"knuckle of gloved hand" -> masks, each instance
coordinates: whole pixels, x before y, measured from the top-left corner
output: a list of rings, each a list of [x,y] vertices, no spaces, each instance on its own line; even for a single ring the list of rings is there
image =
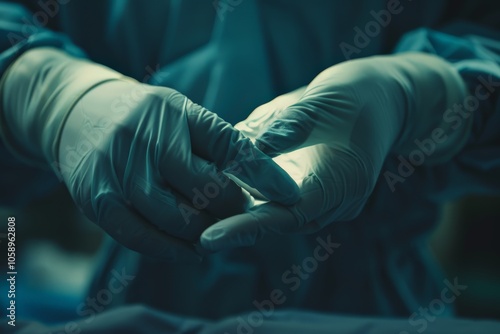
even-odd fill
[[[180,93],[174,90],[169,88],[152,86],[144,84],[140,84],[135,86],[131,91],[121,98],[121,103],[117,104],[115,110],[117,114],[118,123],[127,125],[136,125],[142,120],[154,121],[158,119],[157,116],[161,114],[170,117],[176,116],[177,112],[181,112],[183,107],[188,99]]]
[[[214,116],[217,116],[205,108],[197,104],[192,101],[187,97],[181,93],[177,91],[169,88],[163,97],[167,103],[169,111],[177,114],[178,115],[183,115],[187,114],[188,117],[193,115],[199,118]]]
[[[49,68],[52,66],[60,64],[61,51],[54,48],[48,47],[39,47],[28,50],[21,55],[14,64],[17,68],[16,75],[23,74],[27,77],[33,75],[33,72],[42,68]]]

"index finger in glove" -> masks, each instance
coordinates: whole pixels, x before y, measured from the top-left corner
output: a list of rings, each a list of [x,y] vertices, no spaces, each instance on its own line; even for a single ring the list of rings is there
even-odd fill
[[[372,187],[367,185],[365,166],[352,156],[345,152],[334,151],[324,145],[316,145],[279,156],[275,159],[297,182],[301,191],[301,199],[294,206],[284,207],[274,203],[269,203],[252,208],[246,213],[220,221],[209,228],[202,234],[201,241],[202,246],[213,251],[235,247],[252,245],[266,233],[313,232],[326,225],[326,220],[330,223],[337,220],[348,220],[353,218],[359,213],[367,199]]]
[[[263,235],[270,232],[277,233],[281,233],[292,230],[300,224],[297,218],[286,208],[275,203],[268,203],[252,208],[248,212],[222,220],[206,230],[202,235],[200,241],[202,247],[211,251],[218,251],[227,249],[254,245]]]
[[[317,178],[313,176],[304,180],[302,188],[302,197],[296,205],[289,207],[285,207],[276,203],[267,203],[251,208],[248,212],[225,219],[218,222],[206,230],[201,237],[201,246],[211,251],[217,251],[225,249],[253,245],[264,235],[268,233],[282,234],[300,231],[304,225],[313,220],[324,210],[322,203],[324,203],[323,196],[323,191]]]
[[[224,121],[215,114],[193,103],[185,97],[184,106],[187,114],[193,152],[199,156],[216,164],[219,169],[241,181],[245,184],[256,189],[266,198],[287,205],[291,205],[299,199],[298,187],[285,171],[254,146],[250,139],[246,138],[228,123]]]

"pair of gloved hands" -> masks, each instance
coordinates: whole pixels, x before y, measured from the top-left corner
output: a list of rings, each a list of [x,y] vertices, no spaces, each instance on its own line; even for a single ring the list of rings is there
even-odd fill
[[[24,53],[4,74],[0,88],[2,102],[1,119],[3,140],[19,157],[44,166],[51,165],[65,183],[78,207],[115,239],[126,246],[142,253],[174,261],[187,261],[200,258],[194,245],[213,251],[231,247],[251,245],[265,232],[315,231],[331,221],[352,219],[359,213],[373,189],[385,159],[390,152],[404,153],[413,150],[413,140],[427,136],[439,127],[448,139],[436,145],[434,156],[444,160],[457,153],[465,139],[469,126],[455,128],[442,115],[451,104],[462,101],[466,93],[462,80],[450,65],[434,56],[419,54],[405,54],[352,61],[333,66],[316,77],[309,86],[280,97],[260,107],[235,129],[218,117],[172,89],[141,84],[107,68],[71,57],[55,49],[39,48]],[[250,208],[252,200],[238,185],[243,186],[256,196],[268,199],[268,203]],[[275,162],[270,158],[279,155]]]

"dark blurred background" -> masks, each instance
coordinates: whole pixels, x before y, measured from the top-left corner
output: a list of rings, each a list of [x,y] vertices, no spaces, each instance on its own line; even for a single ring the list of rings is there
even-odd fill
[[[458,315],[466,317],[491,318],[500,318],[500,197],[467,197],[455,202],[449,203],[443,207],[442,219],[431,240],[431,244],[437,258],[449,277],[460,277],[460,283],[468,286],[461,297],[456,300]]]

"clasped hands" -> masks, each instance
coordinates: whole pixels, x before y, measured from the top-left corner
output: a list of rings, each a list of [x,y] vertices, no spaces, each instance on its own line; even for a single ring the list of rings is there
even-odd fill
[[[67,187],[78,208],[121,244],[144,254],[175,262],[200,261],[200,253],[252,245],[266,233],[313,232],[334,221],[353,219],[358,215],[372,192],[386,157],[392,152],[404,153],[412,149],[412,142],[440,127],[449,139],[435,148],[435,154],[442,160],[453,156],[463,145],[470,127],[454,129],[443,120],[442,114],[452,103],[462,101],[466,94],[465,85],[455,69],[438,57],[416,53],[365,58],[335,65],[322,72],[307,86],[279,97],[255,110],[249,117],[234,128],[214,114],[172,89],[141,84],[108,68],[69,56],[56,49],[38,48],[25,53],[4,74],[0,88],[3,105],[1,119],[3,142],[21,159],[53,168]],[[258,199],[266,199],[265,204],[255,205],[248,192]]]

